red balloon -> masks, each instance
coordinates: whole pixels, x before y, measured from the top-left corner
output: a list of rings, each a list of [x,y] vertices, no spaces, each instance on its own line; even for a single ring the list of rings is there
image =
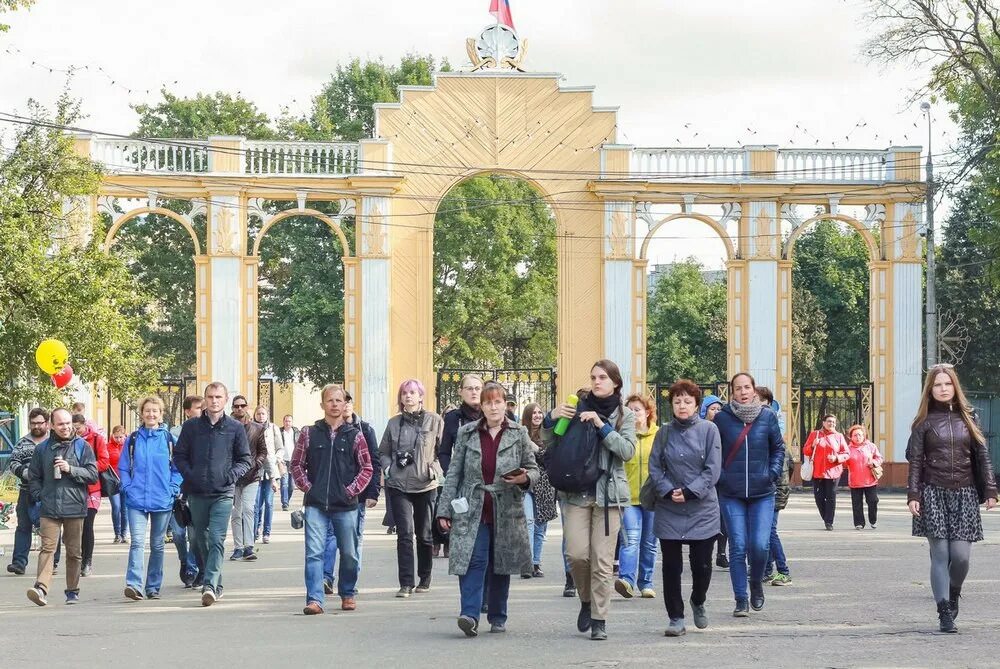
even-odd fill
[[[57,388],[61,389],[68,385],[72,379],[74,374],[72,367],[68,364],[66,364],[61,371],[56,374],[51,376],[52,381]]]

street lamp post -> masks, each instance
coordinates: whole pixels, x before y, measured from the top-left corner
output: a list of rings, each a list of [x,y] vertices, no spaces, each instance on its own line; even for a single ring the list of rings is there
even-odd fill
[[[935,282],[935,249],[934,204],[935,185],[933,174],[932,147],[932,122],[929,102],[922,102],[920,108],[927,116],[928,134],[926,169],[926,200],[925,204],[926,214],[926,296],[925,312],[926,344],[925,358],[926,362],[926,368],[930,369],[937,361],[938,352],[936,291]]]

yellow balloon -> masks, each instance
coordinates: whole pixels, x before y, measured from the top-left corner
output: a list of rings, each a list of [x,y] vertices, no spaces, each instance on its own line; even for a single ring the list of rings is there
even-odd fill
[[[35,360],[41,370],[50,375],[56,374],[64,368],[68,360],[68,350],[64,343],[55,339],[46,339],[39,344],[35,352]]]

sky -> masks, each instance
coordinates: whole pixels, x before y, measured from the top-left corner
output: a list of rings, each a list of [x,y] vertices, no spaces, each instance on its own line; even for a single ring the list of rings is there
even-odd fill
[[[743,144],[776,144],[783,147],[885,148],[891,145],[927,145],[926,120],[912,98],[927,73],[916,67],[886,67],[866,62],[861,46],[874,30],[863,19],[864,0],[510,0],[515,27],[527,44],[526,70],[563,73],[566,85],[595,85],[595,105],[619,107],[619,142],[641,146],[737,146]],[[51,105],[65,84],[67,67],[77,68],[71,91],[82,99],[85,127],[101,132],[130,133],[137,121],[130,105],[158,100],[161,86],[183,96],[218,90],[239,92],[271,115],[286,107],[301,114],[337,65],[353,58],[382,58],[389,64],[408,53],[431,54],[459,68],[466,64],[465,41],[493,22],[487,0],[380,0],[373,2],[286,0],[280,3],[245,0],[98,0],[94,1],[40,0],[33,9],[4,16],[12,30],[0,36],[0,111],[23,111],[28,97]],[[687,243],[673,238],[652,244],[654,263],[694,255],[710,266],[720,266],[721,243],[707,241],[704,227],[681,223],[669,236],[691,238]],[[944,107],[932,108],[934,153],[944,152],[955,134]]]

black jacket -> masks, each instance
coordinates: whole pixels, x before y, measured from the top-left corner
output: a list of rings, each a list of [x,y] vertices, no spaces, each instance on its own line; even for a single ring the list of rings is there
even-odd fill
[[[307,477],[311,485],[304,496],[304,505],[320,508],[327,512],[356,510],[359,497],[348,497],[347,488],[355,479],[360,471],[355,454],[355,444],[359,430],[354,423],[345,423],[337,430],[335,438],[331,444],[329,425],[321,418],[314,425],[307,428],[309,441],[304,463]]]
[[[206,411],[201,417],[189,419],[183,425],[173,452],[174,465],[184,478],[183,491],[189,494],[213,496],[233,496],[236,481],[251,469],[251,459],[246,433],[240,422],[224,414],[213,426]]]
[[[32,499],[41,503],[41,516],[48,518],[84,518],[87,514],[88,485],[98,482],[98,474],[96,458],[92,449],[83,439],[75,436],[67,441],[59,441],[58,437],[52,436],[34,450],[29,468],[29,488]],[[71,469],[55,479],[54,460],[57,454],[69,463]]]
[[[381,487],[380,475],[378,470],[380,458],[378,450],[378,442],[374,430],[370,424],[364,421],[354,413],[350,422],[354,426],[359,428],[367,444],[373,467],[373,474],[369,483],[361,497],[363,501],[369,499],[377,501],[379,498]]]
[[[976,486],[982,503],[987,498],[997,498],[997,488],[988,449],[973,438],[960,412],[947,405],[934,401],[924,421],[912,430],[906,452],[909,463],[908,492],[908,501],[921,501],[924,484],[950,489]]]
[[[459,407],[448,412],[444,416],[444,426],[441,441],[437,451],[438,460],[444,474],[446,475],[449,467],[453,448],[460,427],[471,422],[478,421],[482,416],[481,410],[470,407],[463,402]]]

